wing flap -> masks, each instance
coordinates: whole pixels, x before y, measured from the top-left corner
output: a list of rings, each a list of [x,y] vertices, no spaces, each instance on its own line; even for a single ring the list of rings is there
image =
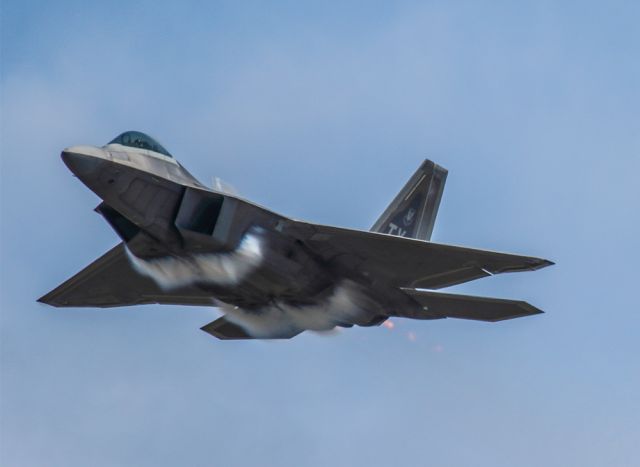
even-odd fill
[[[94,262],[47,294],[42,297],[37,301],[57,307],[108,307],[158,303],[160,304],[195,305],[213,305],[211,297],[201,290],[194,287],[181,287],[167,291],[163,290],[152,280],[137,273],[132,267],[124,249],[123,244],[119,244]]]
[[[431,319],[435,316],[493,322],[539,314],[544,312],[526,302],[515,300],[441,293],[411,289],[402,290],[420,303],[425,309],[426,315]]]

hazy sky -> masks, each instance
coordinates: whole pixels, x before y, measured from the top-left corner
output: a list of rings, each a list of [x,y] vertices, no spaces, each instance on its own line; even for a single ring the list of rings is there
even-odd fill
[[[539,1],[307,2],[141,2],[31,1],[3,0],[1,48],[1,348],[0,463],[6,467],[201,466],[277,465],[282,466],[637,466],[640,462],[640,310],[637,297],[640,257],[640,2]],[[221,342],[198,330],[219,315],[215,309],[151,306],[115,309],[53,309],[34,301],[113,246],[117,237],[93,210],[100,200],[69,173],[58,156],[63,147],[78,144],[102,145],[129,128],[151,133],[205,184],[217,175],[235,185],[244,195],[285,215],[366,230],[426,156],[450,170],[433,241],[547,257],[558,265],[541,271],[488,278],[451,289],[456,292],[524,299],[548,312],[544,315],[494,324],[454,320],[423,322],[397,320],[395,328],[355,328],[330,337],[307,333],[287,342]]]

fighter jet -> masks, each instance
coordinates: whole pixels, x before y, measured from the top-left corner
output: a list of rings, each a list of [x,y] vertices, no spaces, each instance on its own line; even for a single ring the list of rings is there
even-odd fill
[[[219,308],[223,315],[200,329],[220,339],[287,339],[307,330],[324,331],[355,326],[378,326],[392,316],[423,320],[459,318],[492,322],[542,313],[539,309],[522,301],[441,293],[436,290],[499,273],[539,270],[554,263],[544,259],[435,243],[430,240],[448,171],[426,159],[368,232],[316,224],[285,217],[240,197],[223,182],[209,188],[197,180],[158,142],[142,132],[126,131],[103,147],[75,146],[63,150],[61,157],[71,172],[103,201],[95,208],[120,238],[122,242],[38,301],[57,307],[112,307],[145,304],[199,305]]]

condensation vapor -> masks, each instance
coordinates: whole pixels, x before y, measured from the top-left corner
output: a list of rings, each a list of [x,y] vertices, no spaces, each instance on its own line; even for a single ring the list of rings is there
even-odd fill
[[[380,313],[379,305],[371,299],[353,281],[345,280],[335,286],[331,294],[316,304],[304,306],[295,306],[279,301],[274,301],[270,305],[257,309],[246,310],[230,304],[211,300],[226,316],[228,320],[240,326],[254,337],[263,338],[275,337],[295,331],[311,330],[324,332],[332,330],[340,323],[355,324],[368,322],[373,313]],[[253,230],[246,233],[237,249],[231,252],[215,254],[195,254],[146,260],[137,257],[127,249],[128,258],[137,272],[152,279],[164,290],[168,290],[196,283],[213,283],[223,285],[234,285],[239,283],[260,266],[264,257],[262,238],[259,230]]]
[[[224,312],[228,320],[240,326],[253,336],[260,338],[276,337],[292,330],[303,331],[301,330],[328,331],[333,329],[340,323],[355,323],[366,322],[368,317],[380,307],[359,290],[358,286],[350,281],[344,281],[333,289],[333,293],[320,303],[306,306],[294,306],[280,302],[255,310],[247,310],[221,302],[218,303],[219,308]]]
[[[126,248],[129,260],[137,272],[154,280],[162,289],[167,290],[191,284],[197,282],[206,282],[224,285],[232,285],[240,282],[253,271],[259,267],[263,259],[261,238],[257,232],[247,232],[236,250],[230,252],[214,254],[194,254],[176,257],[172,256],[148,260],[138,258]]]

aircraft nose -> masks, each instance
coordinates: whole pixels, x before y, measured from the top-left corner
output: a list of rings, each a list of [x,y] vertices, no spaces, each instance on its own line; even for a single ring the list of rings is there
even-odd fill
[[[62,160],[72,173],[79,177],[89,174],[95,170],[99,162],[95,157],[83,154],[65,151],[63,151],[61,155]]]
[[[72,173],[81,178],[92,173],[101,165],[104,160],[104,156],[99,148],[74,146],[66,149],[62,151],[61,156],[62,160]]]

